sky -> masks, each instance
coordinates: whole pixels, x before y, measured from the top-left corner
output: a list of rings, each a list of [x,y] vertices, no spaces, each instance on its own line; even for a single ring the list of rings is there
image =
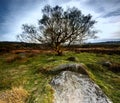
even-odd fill
[[[79,9],[84,15],[90,14],[94,17],[92,18],[98,22],[94,25],[94,28],[99,31],[96,35],[98,36],[98,40],[97,38],[96,41],[107,40],[120,40],[120,0],[0,0],[0,41],[17,41],[16,36],[17,35],[21,33],[22,31],[21,26],[22,28],[22,24],[32,24],[36,25],[38,21],[42,16],[41,8],[42,10],[44,6],[48,4],[52,6],[56,6],[57,5],[61,6],[65,9],[69,8],[70,7],[75,7]],[[91,42],[95,40],[90,40]]]

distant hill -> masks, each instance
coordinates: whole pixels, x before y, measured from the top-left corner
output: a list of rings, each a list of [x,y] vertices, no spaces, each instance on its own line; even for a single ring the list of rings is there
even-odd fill
[[[104,42],[92,43],[90,44],[120,44],[120,41],[106,41]]]

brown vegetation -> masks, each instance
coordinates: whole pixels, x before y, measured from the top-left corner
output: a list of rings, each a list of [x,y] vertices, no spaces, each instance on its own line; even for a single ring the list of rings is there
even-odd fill
[[[0,94],[0,103],[25,103],[26,100],[28,96],[28,92],[24,89],[21,87],[17,88],[12,88],[11,90],[7,90],[1,93]]]
[[[15,54],[26,53],[32,56],[33,55],[35,55],[41,53],[55,53],[54,50],[50,48],[50,46],[42,44],[38,44],[26,43],[12,43],[6,42],[8,43],[0,43],[0,54],[7,53],[11,53]],[[100,44],[98,45],[94,44],[88,45],[90,44],[86,44],[84,45],[72,45],[68,47],[66,46],[64,46],[60,47],[64,50],[62,51],[75,51],[76,53],[85,52],[95,53],[110,54],[119,54],[120,52],[120,44]]]
[[[120,54],[120,49],[118,48],[106,48],[100,47],[98,48],[76,48],[73,50],[77,53],[83,52],[96,53],[109,54]]]
[[[109,67],[109,71],[110,70],[114,72],[120,72],[120,64],[116,63],[114,63]]]
[[[15,54],[13,54],[5,58],[5,61],[8,63],[10,63],[14,61],[22,59],[21,58],[21,57]]]

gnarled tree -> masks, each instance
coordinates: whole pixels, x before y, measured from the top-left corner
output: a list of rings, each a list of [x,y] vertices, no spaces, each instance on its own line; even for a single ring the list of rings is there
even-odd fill
[[[65,11],[64,11],[62,7],[58,6],[52,7],[48,5],[44,7],[42,11],[43,15],[41,19],[40,19],[38,23],[38,27],[36,27],[32,25],[26,25],[28,24],[23,25],[23,30],[22,34],[18,35],[18,38],[23,41],[32,42],[38,42],[48,44],[60,55],[62,54],[62,51],[61,46],[65,44],[66,45],[70,45],[74,43],[80,43],[87,39],[91,38],[95,38],[96,37],[95,34],[96,32],[93,27],[96,22],[95,20],[92,20],[92,16],[90,14],[86,15],[83,15],[81,12],[81,11],[74,7],[72,8],[70,8]]]

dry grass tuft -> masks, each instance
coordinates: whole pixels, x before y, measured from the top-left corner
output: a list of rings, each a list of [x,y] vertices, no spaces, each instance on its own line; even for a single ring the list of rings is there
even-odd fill
[[[7,102],[0,100],[0,103],[7,103]]]
[[[13,62],[19,59],[21,59],[18,55],[12,54],[14,55],[11,55],[5,58],[5,60],[8,64],[9,63]]]
[[[1,93],[0,94],[0,103],[25,103],[26,100],[28,96],[28,92],[24,89],[21,87],[17,88],[12,88],[11,90],[7,90]]]
[[[28,59],[28,57],[33,57],[33,54],[31,54],[27,55],[23,53],[24,54],[20,53],[22,54],[12,54],[9,56],[5,58],[5,62],[10,63],[11,63],[17,60],[24,62],[26,62]]]

